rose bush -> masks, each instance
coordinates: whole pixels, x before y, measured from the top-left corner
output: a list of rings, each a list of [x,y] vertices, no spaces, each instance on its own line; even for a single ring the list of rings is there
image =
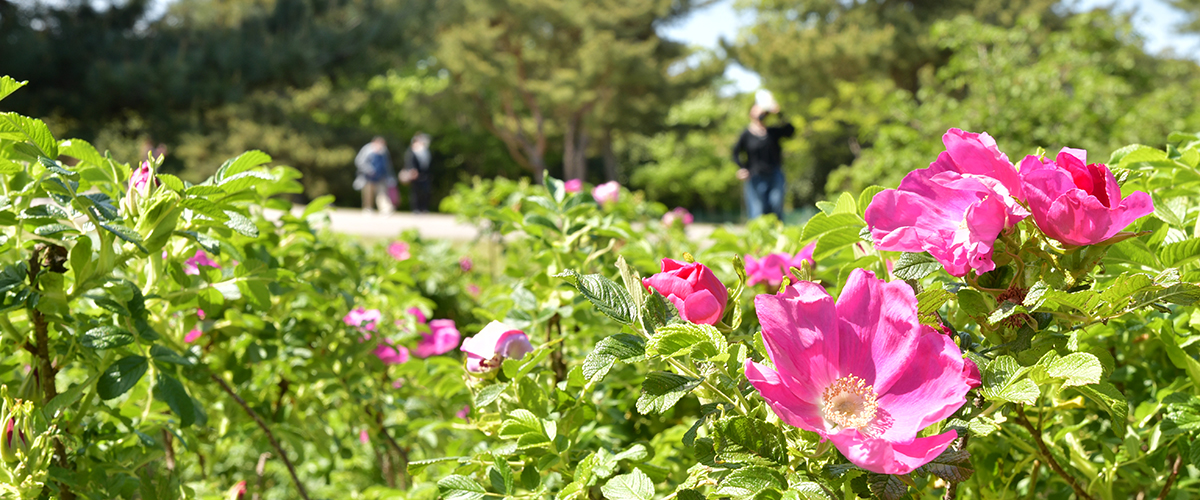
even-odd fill
[[[124,164],[77,140],[55,140],[41,121],[9,113],[0,115],[0,379],[1,384],[0,491],[5,498],[655,498],[816,499],[839,498],[1188,498],[1200,485],[1199,319],[1200,282],[1200,134],[1173,134],[1163,149],[1135,145],[1114,152],[1104,167],[1033,153],[1018,170],[989,136],[952,130],[945,135],[946,152],[891,191],[880,186],[825,202],[804,226],[784,226],[770,216],[695,239],[661,223],[666,210],[627,190],[598,202],[592,186],[495,180],[460,185],[441,207],[481,226],[481,239],[470,243],[431,242],[411,233],[367,244],[321,231],[327,198],[292,212],[297,173],[255,150],[228,161],[210,178],[194,185],[159,170],[156,158]],[[0,99],[21,85],[0,77]],[[773,256],[789,264],[753,262],[743,256]],[[1107,221],[1093,230],[1067,221]]]

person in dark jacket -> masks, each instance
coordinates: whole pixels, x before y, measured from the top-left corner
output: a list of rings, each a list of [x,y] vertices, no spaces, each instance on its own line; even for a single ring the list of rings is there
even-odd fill
[[[412,208],[413,213],[427,213],[431,202],[432,182],[432,155],[429,148],[430,142],[430,136],[424,133],[417,133],[412,139],[410,147],[405,153],[404,162],[404,170],[401,174],[401,179],[411,182]]]
[[[733,160],[739,167],[738,178],[744,182],[744,190],[749,219],[752,219],[771,212],[782,219],[785,188],[785,180],[782,170],[782,155],[780,143],[781,139],[793,137],[795,133],[795,127],[785,120],[776,103],[767,110],[756,104],[750,110],[751,122],[741,135],[733,148]],[[763,119],[774,113],[780,125],[767,126],[763,124]]]

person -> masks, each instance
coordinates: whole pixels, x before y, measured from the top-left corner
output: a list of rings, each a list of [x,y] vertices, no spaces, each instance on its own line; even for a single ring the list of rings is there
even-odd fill
[[[362,206],[364,211],[372,211],[378,206],[379,211],[384,214],[389,214],[393,211],[396,200],[392,199],[390,192],[396,190],[396,179],[387,148],[386,141],[383,137],[377,136],[369,143],[363,146],[355,157],[355,164],[357,173],[353,186],[357,190],[362,191]]]
[[[782,219],[785,188],[785,180],[782,168],[782,155],[780,143],[781,139],[793,137],[795,133],[795,127],[785,120],[779,106],[772,100],[766,107],[757,103],[750,108],[750,123],[740,136],[733,148],[733,158],[738,167],[737,178],[743,182],[748,215],[750,220],[771,212]],[[780,124],[771,126],[764,125],[763,120],[773,113]]]
[[[412,209],[414,213],[427,213],[431,202],[432,182],[432,155],[430,149],[430,136],[424,133],[417,133],[413,137],[409,148],[405,155],[404,162],[405,166],[401,173],[401,180],[411,182]]]

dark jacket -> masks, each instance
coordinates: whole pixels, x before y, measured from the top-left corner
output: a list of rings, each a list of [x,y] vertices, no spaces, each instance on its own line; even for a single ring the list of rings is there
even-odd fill
[[[433,156],[432,151],[429,151],[429,160],[426,164],[422,165],[417,156],[410,148],[405,151],[404,160],[404,167],[407,169],[414,169],[419,173],[415,181],[418,182],[426,182],[432,180],[432,170]]]
[[[745,168],[754,176],[769,174],[781,168],[782,158],[780,140],[794,136],[796,127],[786,122],[782,125],[766,127],[766,135],[762,136],[755,135],[748,130],[744,130],[733,148],[733,160],[741,168]]]

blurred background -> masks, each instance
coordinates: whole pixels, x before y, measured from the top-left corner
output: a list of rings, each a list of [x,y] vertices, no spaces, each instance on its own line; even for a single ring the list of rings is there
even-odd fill
[[[377,135],[386,138],[395,164],[418,130],[431,134],[435,168],[433,205],[455,185],[477,176],[582,178],[594,184],[613,179],[666,205],[688,207],[701,221],[733,221],[743,216],[742,191],[730,150],[745,126],[756,89],[770,89],[798,133],[783,143],[789,218],[797,218],[828,193],[896,183],[908,171],[928,165],[941,149],[940,137],[950,126],[991,134],[1011,157],[1068,146],[1084,148],[1099,162],[1121,144],[1160,141],[1173,130],[1200,130],[1200,0],[1051,1],[723,0],[0,0],[0,72],[31,84],[5,101],[5,109],[44,118],[58,137],[80,137],[128,162],[161,145],[166,151],[165,170],[195,182],[209,176],[226,158],[257,148],[304,172],[305,199],[333,193],[343,207],[360,205],[353,185],[357,149]]]

